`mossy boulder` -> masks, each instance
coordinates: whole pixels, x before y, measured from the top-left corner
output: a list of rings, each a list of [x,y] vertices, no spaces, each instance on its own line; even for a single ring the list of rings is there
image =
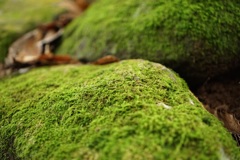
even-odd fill
[[[207,112],[189,90],[185,82],[172,71],[159,64],[141,60],[127,60],[121,62],[103,66],[86,65],[81,67],[77,65],[39,68],[25,74],[10,78],[6,78],[0,81],[0,127],[0,148],[1,152],[0,159],[87,159],[93,159],[110,160],[121,159],[125,160],[134,159],[227,159],[240,159],[239,149],[231,136],[217,119]]]
[[[215,0],[205,0],[201,1],[193,0],[174,0],[170,1],[162,0],[150,0],[146,1],[132,0],[98,0],[89,8],[85,15],[75,20],[68,28],[65,35],[65,40],[58,53],[71,53],[79,58],[86,59],[91,61],[108,54],[115,55],[121,59],[136,58],[141,58],[161,63],[175,70],[182,75],[188,80],[190,79],[203,82],[207,77],[212,77],[226,72],[239,66],[240,62],[240,5],[238,0],[223,1]]]
[[[43,0],[39,1],[31,0],[23,0],[13,1],[5,0],[1,0],[0,5],[0,58],[0,62],[4,62],[3,61],[7,54],[9,45],[20,36],[31,29],[42,23],[46,23],[50,21],[56,14],[62,11],[61,7],[57,7],[59,2],[59,0]]]

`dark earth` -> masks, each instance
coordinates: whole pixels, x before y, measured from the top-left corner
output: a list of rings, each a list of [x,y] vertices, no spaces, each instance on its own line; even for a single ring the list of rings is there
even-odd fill
[[[216,116],[222,121],[223,121],[226,128],[233,133],[234,140],[235,139],[238,143],[238,145],[240,145],[239,134],[240,108],[240,71],[239,73],[240,68],[237,68],[237,69],[229,73],[210,79],[206,80],[205,83],[198,87],[191,89],[194,93],[203,104],[208,111]],[[228,113],[234,117],[236,121],[236,125],[234,123],[231,119],[226,118],[223,114]],[[230,124],[234,124],[234,125],[230,126]],[[217,114],[220,112],[222,114]]]
[[[231,72],[231,73],[216,77],[217,78],[210,79],[206,81],[203,85],[199,87],[192,91],[195,93],[195,94],[204,105],[209,107],[210,109],[214,109],[219,107],[222,106],[227,106],[230,112],[231,112],[235,113],[240,111],[240,71],[239,73],[240,67],[239,69]],[[237,117],[240,118],[240,116]]]

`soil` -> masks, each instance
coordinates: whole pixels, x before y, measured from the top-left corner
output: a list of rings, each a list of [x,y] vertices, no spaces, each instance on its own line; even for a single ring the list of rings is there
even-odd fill
[[[213,114],[221,120],[226,128],[231,132],[232,132],[233,137],[237,142],[239,147],[240,145],[240,72],[240,68],[239,68],[229,73],[219,76],[212,79],[208,79],[205,83],[198,87],[193,89],[192,90],[196,96],[203,104],[208,111]]]
[[[240,68],[238,68],[230,73],[222,75],[212,79],[207,80],[204,84],[199,87],[192,90],[202,103],[207,107],[211,113],[213,111],[212,110],[224,107],[229,113],[233,113],[237,115],[236,118],[240,119],[240,72]]]

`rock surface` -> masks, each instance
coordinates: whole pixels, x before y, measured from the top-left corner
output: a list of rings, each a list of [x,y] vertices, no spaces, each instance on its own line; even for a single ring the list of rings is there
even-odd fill
[[[90,7],[86,14],[78,19],[69,27],[65,37],[65,41],[59,51],[61,53],[70,53],[82,59],[86,59],[91,61],[108,54],[115,55],[121,59],[136,58],[141,58],[164,64],[178,72],[182,76],[190,83],[202,83],[207,79],[227,72],[239,66],[240,62],[240,35],[240,8],[239,1],[235,0],[227,1],[213,1],[207,0],[203,1],[177,0],[170,1],[160,0],[139,1],[139,0],[99,0]]]
[[[48,67],[36,69],[26,74],[0,80],[0,127],[0,148],[1,152],[0,159],[100,159],[104,160],[109,159],[178,159],[240,159],[239,149],[231,136],[217,119],[205,110],[201,104],[188,89],[187,84],[172,71],[159,64],[141,60],[127,60],[112,64],[103,66],[86,65],[82,66],[73,65],[69,66]]]

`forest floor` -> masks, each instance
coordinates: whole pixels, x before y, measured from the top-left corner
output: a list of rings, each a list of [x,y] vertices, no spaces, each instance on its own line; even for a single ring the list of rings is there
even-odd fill
[[[191,90],[195,95],[203,104],[208,111],[213,114],[216,110],[221,109],[219,110],[224,109],[234,114],[237,119],[240,120],[240,71],[239,73],[240,68],[239,68],[230,73],[223,75],[210,79],[209,78],[206,82],[199,86],[194,88],[189,84],[189,86]],[[0,78],[4,76],[3,65],[4,64],[0,63]]]

